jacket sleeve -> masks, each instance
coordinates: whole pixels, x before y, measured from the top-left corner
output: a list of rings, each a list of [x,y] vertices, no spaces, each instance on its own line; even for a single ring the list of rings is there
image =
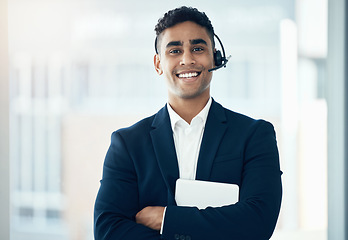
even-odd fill
[[[168,240],[180,239],[203,240],[201,239],[261,240],[265,240],[270,238],[274,230],[280,209],[282,193],[281,175],[278,152],[275,135],[273,127],[270,123],[263,121],[257,121],[256,125],[245,140],[244,149],[242,180],[240,188],[239,202],[235,204],[227,206],[214,208],[209,207],[205,209],[201,210],[194,207],[188,207],[168,206],[167,208],[164,222],[163,235]]]
[[[113,132],[111,140],[111,144],[105,158],[103,169],[103,175],[99,191],[96,199],[94,211],[94,234],[96,240],[115,240],[119,239],[126,240],[156,240],[160,239],[160,235],[158,231],[153,230],[135,222],[135,214],[139,211],[138,200],[138,190],[137,179],[133,163],[122,138],[118,132]]]

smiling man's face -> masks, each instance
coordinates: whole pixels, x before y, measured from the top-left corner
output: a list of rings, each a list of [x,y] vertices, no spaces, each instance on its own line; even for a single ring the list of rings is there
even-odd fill
[[[168,28],[161,33],[159,45],[159,54],[155,55],[154,62],[156,70],[160,75],[163,73],[167,81],[168,88],[169,100],[175,100],[175,98],[189,99],[198,98],[209,98],[210,94],[210,84],[212,77],[212,73],[207,70],[214,67],[213,52],[212,42],[205,28],[191,21],[187,21],[182,23],[177,24],[172,27]]]

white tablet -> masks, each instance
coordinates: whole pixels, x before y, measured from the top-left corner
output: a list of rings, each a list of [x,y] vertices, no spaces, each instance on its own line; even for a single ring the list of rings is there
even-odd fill
[[[239,187],[235,184],[231,184],[207,181],[193,180],[177,179],[176,184],[175,199],[178,206],[196,207],[200,209],[204,209],[209,206],[212,207],[219,207],[236,203],[238,201],[239,191]]]

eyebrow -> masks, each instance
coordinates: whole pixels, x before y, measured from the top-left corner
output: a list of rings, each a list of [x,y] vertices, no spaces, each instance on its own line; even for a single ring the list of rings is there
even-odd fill
[[[192,39],[194,40],[190,40],[191,45],[202,44],[207,45],[207,42],[205,40],[201,39]]]
[[[169,42],[166,46],[166,48],[173,46],[183,46],[183,42],[179,41],[173,41]]]
[[[201,39],[194,39],[189,41],[191,45],[202,44],[207,45],[207,42],[205,40]],[[173,41],[169,42],[166,46],[166,48],[173,46],[183,46],[183,42],[181,41]]]

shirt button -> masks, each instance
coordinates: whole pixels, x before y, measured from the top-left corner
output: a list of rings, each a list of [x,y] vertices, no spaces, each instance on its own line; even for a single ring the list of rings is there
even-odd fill
[[[174,237],[175,240],[180,240],[180,238],[179,234],[175,234]]]
[[[181,235],[180,238],[180,240],[185,240],[185,236],[183,235]]]

